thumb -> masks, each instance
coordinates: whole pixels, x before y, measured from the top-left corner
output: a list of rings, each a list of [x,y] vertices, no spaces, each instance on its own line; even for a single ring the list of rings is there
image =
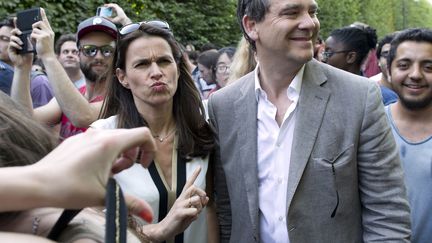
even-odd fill
[[[135,215],[141,218],[146,221],[146,222],[151,223],[153,219],[153,214],[151,206],[145,201],[134,196],[125,193],[125,195],[124,195],[127,208],[130,213]]]

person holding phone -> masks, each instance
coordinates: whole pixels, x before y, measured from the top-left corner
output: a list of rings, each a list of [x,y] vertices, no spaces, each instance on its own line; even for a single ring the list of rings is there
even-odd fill
[[[55,98],[45,105],[33,110],[29,92],[29,74],[31,70],[32,53],[18,54],[24,44],[19,37],[22,33],[20,29],[13,29],[10,41],[9,54],[16,67],[11,95],[13,99],[28,108],[32,113],[34,118],[44,124],[52,126],[61,123],[60,136],[63,139],[85,131],[90,124],[97,119],[105,92],[105,76],[112,61],[115,48],[115,41],[117,37],[117,27],[110,21],[102,17],[92,17],[83,21],[78,25],[77,38],[81,68],[86,79],[86,85],[77,91],[67,74],[58,60],[54,51],[54,33],[46,16],[44,9],[40,9],[41,20],[34,23],[30,37],[35,44],[35,48],[38,56],[46,67],[46,72],[53,90]]]
[[[103,8],[106,10],[104,11],[97,11],[97,15],[103,17],[107,18],[109,20],[118,25],[124,26],[132,23],[132,22],[121,7],[118,4],[114,3],[107,3],[97,9]]]
[[[157,149],[153,163],[148,169],[136,166],[115,176],[123,190],[149,202],[155,214],[153,224],[143,225],[143,231],[152,241],[183,242],[217,242],[217,226],[214,206],[212,199],[212,180],[209,156],[214,146],[213,132],[204,118],[204,111],[200,97],[180,49],[167,23],[162,21],[149,21],[125,26],[119,31],[118,47],[114,60],[115,67],[108,82],[108,91],[101,115],[103,119],[97,121],[90,126],[97,129],[148,127],[156,141]],[[189,178],[192,183],[185,182]]]

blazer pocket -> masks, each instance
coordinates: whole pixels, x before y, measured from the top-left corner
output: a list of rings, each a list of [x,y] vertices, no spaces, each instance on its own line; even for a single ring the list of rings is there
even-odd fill
[[[343,166],[351,161],[353,156],[354,150],[354,144],[350,144],[335,155],[327,158],[317,157],[312,159],[317,166],[320,167],[322,166],[326,168],[335,168]]]

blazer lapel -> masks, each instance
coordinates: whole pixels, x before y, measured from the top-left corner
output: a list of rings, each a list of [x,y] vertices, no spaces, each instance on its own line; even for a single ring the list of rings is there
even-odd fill
[[[291,159],[288,182],[287,203],[287,212],[289,208],[293,197],[313,148],[325,111],[328,100],[330,95],[330,91],[321,85],[326,82],[327,78],[321,70],[320,66],[315,61],[311,61],[306,64],[299,103],[294,134]]]
[[[256,238],[258,235],[258,183],[257,160],[257,104],[254,86],[254,78],[255,72],[253,72],[239,82],[244,82],[241,91],[241,95],[239,99],[234,102],[234,109],[235,119],[238,123],[236,125],[238,144],[241,145],[239,152],[239,158],[241,173],[243,177],[246,189],[246,194],[249,212],[255,236]],[[242,207],[240,204],[236,206]]]

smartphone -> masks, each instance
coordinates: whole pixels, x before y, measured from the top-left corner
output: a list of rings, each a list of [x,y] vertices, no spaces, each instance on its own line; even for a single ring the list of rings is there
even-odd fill
[[[22,42],[23,42],[22,49],[18,51],[18,54],[23,54],[33,52],[35,53],[34,43],[30,40],[30,35],[32,31],[32,25],[37,22],[41,20],[40,8],[31,8],[33,9],[29,9],[18,12],[17,13],[16,27],[21,30],[22,34],[19,36]]]
[[[111,7],[107,7],[101,6],[102,7],[98,7],[97,10],[96,14],[97,16],[106,17],[111,17],[113,16],[113,12]]]

